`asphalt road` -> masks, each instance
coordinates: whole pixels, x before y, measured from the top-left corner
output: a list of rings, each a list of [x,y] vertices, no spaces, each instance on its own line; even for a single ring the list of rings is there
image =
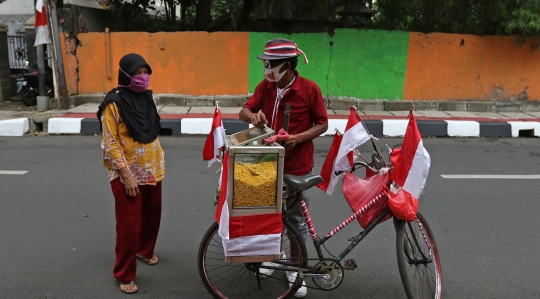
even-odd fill
[[[163,186],[164,196],[162,226],[156,250],[161,262],[153,267],[138,263],[137,282],[140,292],[129,296],[121,293],[112,275],[114,258],[115,226],[113,199],[105,170],[101,163],[100,136],[50,136],[44,137],[0,138],[0,170],[28,170],[24,175],[0,175],[0,298],[209,298],[197,272],[196,259],[199,243],[205,231],[213,221],[214,208],[212,198],[217,182],[216,166],[209,168],[202,158],[203,137],[162,137],[162,144],[166,153],[167,173]],[[444,179],[440,174],[539,174],[540,156],[540,139],[473,139],[431,138],[423,141],[432,158],[432,166],[425,191],[420,200],[420,211],[427,219],[434,233],[442,260],[443,298],[540,298],[540,222],[538,218],[540,207],[538,180],[480,179]],[[308,298],[404,298],[396,262],[395,235],[391,220],[379,225],[349,256],[357,261],[358,269],[345,272],[345,282],[334,292],[309,291]],[[319,234],[328,232],[352,213],[339,189],[330,197],[317,189],[312,191],[311,214]],[[359,232],[359,224],[353,223],[327,243],[327,249],[335,253],[345,248],[347,239]],[[331,136],[317,139],[315,173],[319,171],[330,144]],[[377,143],[395,145],[402,139],[382,139]],[[369,154],[370,150],[365,146],[362,153]],[[313,253],[313,246],[308,243],[308,250]]]

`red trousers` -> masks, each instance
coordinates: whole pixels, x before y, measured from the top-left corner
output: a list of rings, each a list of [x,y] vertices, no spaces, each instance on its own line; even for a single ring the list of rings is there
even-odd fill
[[[158,182],[156,186],[148,185],[139,185],[138,187],[140,192],[135,196],[129,196],[126,192],[124,184],[120,181],[119,177],[110,182],[115,200],[116,230],[117,234],[115,251],[117,255],[113,272],[115,278],[123,283],[128,283],[135,280],[137,263],[136,254],[143,256],[144,258],[151,259],[154,254],[154,249],[159,231],[162,205],[162,189],[161,182]]]

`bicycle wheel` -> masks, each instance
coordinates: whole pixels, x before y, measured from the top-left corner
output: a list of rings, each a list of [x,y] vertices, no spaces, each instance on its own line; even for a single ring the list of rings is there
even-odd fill
[[[415,221],[407,222],[394,218],[394,223],[397,235],[396,240],[397,258],[399,270],[402,282],[408,299],[440,299],[441,295],[441,268],[438,250],[432,233],[424,217],[418,212]]]
[[[218,234],[219,225],[215,222],[207,231],[201,242],[198,253],[198,268],[200,276],[206,288],[214,298],[289,298],[295,294],[299,287],[292,284],[290,287],[285,270],[276,270],[269,276],[261,278],[261,275],[257,275],[261,263],[231,263],[225,262],[224,250],[222,243],[222,239]],[[295,267],[306,267],[308,262],[307,252],[304,241],[296,228],[286,220],[284,219],[284,229],[282,235],[282,248],[285,254],[284,262],[291,263],[291,248],[296,248],[301,254],[300,261],[295,263]]]

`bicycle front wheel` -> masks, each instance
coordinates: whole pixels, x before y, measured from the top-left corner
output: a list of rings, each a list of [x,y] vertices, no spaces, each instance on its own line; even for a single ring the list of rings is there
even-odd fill
[[[438,250],[432,232],[423,216],[417,212],[416,220],[407,222],[394,218],[394,223],[396,230],[396,238],[397,258],[399,270],[402,282],[408,299],[440,299],[441,295],[441,268]]]
[[[218,224],[214,222],[208,230],[202,240],[199,248],[198,257],[198,267],[200,276],[206,288],[214,298],[263,298],[261,299],[289,298],[293,296],[299,287],[294,284],[290,284],[285,270],[275,270],[267,276],[259,274],[261,263],[230,263],[226,262],[222,243],[222,239],[218,234]],[[294,226],[284,219],[284,229],[282,233],[282,249],[285,254],[282,259],[283,262],[294,264],[295,267],[306,267],[308,262],[307,252],[304,241],[302,237]],[[299,258],[291,259],[291,250],[302,254]]]

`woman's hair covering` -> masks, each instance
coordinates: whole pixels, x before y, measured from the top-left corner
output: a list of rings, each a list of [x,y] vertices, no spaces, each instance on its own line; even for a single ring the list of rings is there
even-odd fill
[[[110,103],[116,103],[123,122],[126,126],[131,137],[136,141],[140,143],[149,143],[153,141],[158,137],[160,130],[160,118],[152,96],[152,91],[148,90],[141,93],[137,93],[126,87],[113,88],[106,96],[104,100],[100,105],[98,109],[97,116],[100,123],[100,129],[102,128],[101,117],[103,109]],[[127,73],[131,75],[139,68],[143,66],[147,66],[150,75],[152,71],[151,68],[141,56],[137,54],[126,54],[120,61],[120,67]],[[119,84],[128,86],[130,82],[129,78],[119,70]]]
[[[131,53],[123,56],[119,63],[120,68],[118,72],[118,85],[129,86],[131,82],[130,78],[124,74],[121,70],[132,76],[135,71],[141,67],[147,67],[148,72],[151,76],[152,70],[143,57],[139,54]]]

